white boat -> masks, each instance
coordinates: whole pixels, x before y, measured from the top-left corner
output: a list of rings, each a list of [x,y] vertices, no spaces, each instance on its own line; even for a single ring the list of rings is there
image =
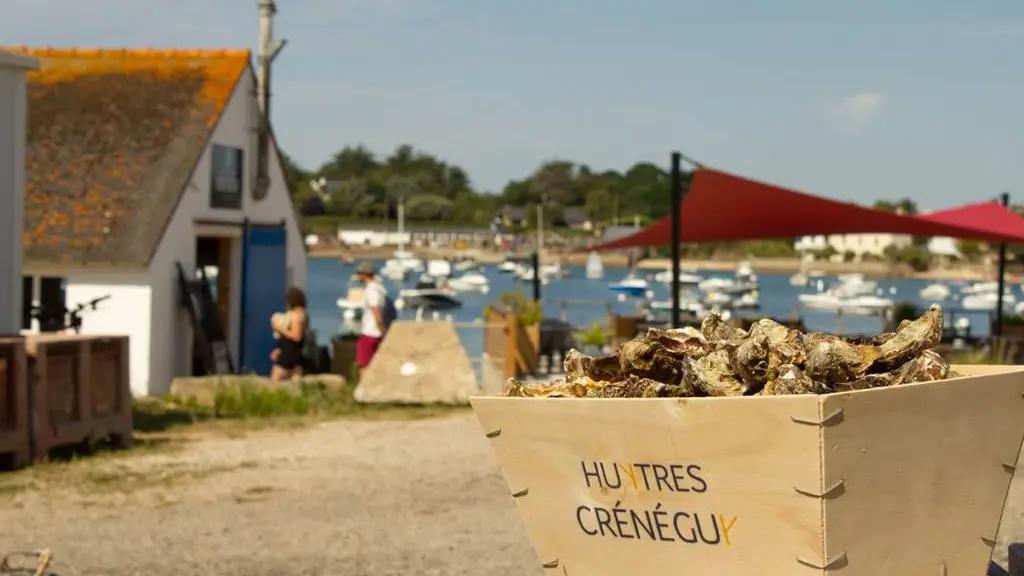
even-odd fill
[[[798,273],[793,275],[789,279],[789,284],[794,287],[806,287],[810,281],[810,277],[806,274],[802,273]]]
[[[832,289],[840,296],[850,297],[875,294],[877,290],[877,283],[873,281],[867,281],[862,274],[845,274],[837,276],[838,285]]]
[[[700,284],[705,278],[695,273],[696,271],[680,269],[679,282],[681,286],[695,286]],[[654,280],[666,284],[671,284],[672,280],[672,269],[669,268],[654,275]]]
[[[517,265],[516,269],[512,273],[515,278],[521,281],[532,282],[536,274],[534,268],[530,266]],[[542,273],[540,275],[540,280],[543,286],[549,284],[549,277]]]
[[[994,311],[998,304],[998,293],[994,291],[990,292],[972,293],[965,294],[961,301],[961,306],[964,310],[979,311]],[[1008,292],[1004,292],[1003,301],[1003,306],[1004,310],[1013,310],[1017,300],[1015,296]]]
[[[454,270],[458,272],[464,272],[476,269],[481,268],[481,264],[472,258],[465,258],[455,262],[453,265]]]
[[[586,279],[601,279],[604,275],[603,263],[599,254],[592,251],[588,256],[586,264]]]
[[[519,268],[523,266],[525,259],[509,257],[496,266],[498,271],[506,273],[513,273]]]
[[[339,298],[336,303],[341,312],[342,317],[345,322],[352,323],[359,321],[363,315],[365,298],[364,293],[364,286],[356,277],[352,277],[349,282],[346,296]]]
[[[802,294],[797,297],[801,306],[808,309],[834,311],[854,315],[876,315],[893,308],[895,304],[893,300],[872,295],[847,296],[833,291],[827,291],[822,293],[812,294]]]
[[[645,279],[638,277],[631,271],[625,278],[619,282],[609,284],[609,289],[613,292],[624,295],[637,297],[645,295],[648,290],[648,283]]]
[[[729,307],[733,309],[759,309],[760,307],[759,290],[755,290],[740,295],[731,301]]]
[[[397,309],[418,310],[431,310],[436,311],[460,308],[462,304],[455,292],[445,284],[437,285],[423,279],[414,288],[401,290],[395,304]]]
[[[952,291],[949,286],[942,284],[932,284],[927,286],[919,291],[919,297],[923,300],[938,302],[946,300],[952,295]]]
[[[974,283],[961,289],[961,294],[966,295],[990,293],[995,294],[998,292],[998,281],[984,281]]]
[[[439,259],[436,259],[427,261],[426,274],[435,278],[446,278],[452,276],[452,263],[447,260]]]
[[[467,272],[447,281],[449,287],[457,292],[475,292],[485,294],[489,293],[489,281],[487,277],[482,274],[473,272]]]

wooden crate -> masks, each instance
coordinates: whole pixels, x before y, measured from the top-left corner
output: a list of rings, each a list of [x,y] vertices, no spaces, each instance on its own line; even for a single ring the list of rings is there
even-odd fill
[[[13,338],[0,338],[0,459],[3,463],[1,467],[13,469],[24,467],[31,460],[27,378],[28,378],[24,339],[19,337]]]
[[[95,445],[109,439],[116,447],[129,447],[132,441],[131,397],[129,379],[129,338],[124,336],[58,335],[35,335],[26,338],[33,422],[33,455],[38,460],[45,460],[53,448],[84,444]]]

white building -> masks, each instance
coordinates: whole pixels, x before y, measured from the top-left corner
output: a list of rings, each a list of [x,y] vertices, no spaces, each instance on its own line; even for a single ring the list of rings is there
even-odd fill
[[[858,259],[868,255],[881,257],[889,247],[903,248],[912,245],[912,236],[883,233],[874,233],[870,234],[856,234],[820,236],[807,236],[799,238],[794,244],[794,248],[800,253],[821,251],[830,245],[839,255],[851,251]]]
[[[22,293],[21,271],[22,263],[22,245],[26,120],[26,71],[38,69],[38,60],[20,55],[0,52],[0,335],[12,335],[18,333],[21,323]]]
[[[936,256],[960,259],[962,256],[958,247],[958,243],[957,239],[948,237],[932,237],[929,242],[927,248],[932,255]]]
[[[30,74],[23,272],[33,302],[57,301],[70,307],[103,296],[111,296],[95,310],[83,313],[83,333],[127,334],[130,338],[131,386],[134,395],[166,393],[173,378],[192,374],[193,328],[182,298],[177,271],[179,264],[189,276],[201,265],[218,268],[215,296],[234,366],[267,373],[274,343],[269,327],[269,315],[283,308],[286,285],[306,285],[306,254],[275,143],[271,138],[266,165],[270,188],[257,187],[259,109],[249,51],[154,50],[42,50],[26,51],[41,61],[40,71]]]

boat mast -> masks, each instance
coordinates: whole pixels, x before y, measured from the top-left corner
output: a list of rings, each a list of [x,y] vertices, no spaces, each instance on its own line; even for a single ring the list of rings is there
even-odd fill
[[[397,212],[398,224],[398,251],[404,251],[405,242],[404,241],[404,197],[399,197],[398,200]]]

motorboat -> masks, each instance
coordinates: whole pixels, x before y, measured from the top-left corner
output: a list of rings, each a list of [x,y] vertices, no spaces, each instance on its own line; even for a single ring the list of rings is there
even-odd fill
[[[454,290],[449,287],[444,283],[438,284],[422,277],[414,288],[401,290],[395,304],[397,309],[414,310],[448,310],[462,307],[462,303],[458,298]]]
[[[526,261],[526,258],[518,258],[510,256],[496,266],[498,271],[506,273],[514,273],[519,268],[523,266]]]
[[[680,285],[685,286],[697,286],[705,279],[691,270],[681,270],[678,277]],[[666,284],[671,284],[672,280],[672,268],[667,269],[659,272],[654,275],[654,280]]]
[[[516,279],[521,281],[532,282],[537,274],[532,266],[517,265],[517,267],[512,274]],[[549,282],[549,277],[543,273],[543,267],[540,276],[541,285],[547,285]]]
[[[838,284],[832,289],[842,296],[851,297],[865,295],[872,295],[876,293],[878,287],[876,282],[866,280],[862,274],[846,274],[837,276]]]
[[[434,278],[447,278],[452,276],[453,265],[450,261],[442,259],[434,259],[427,262],[425,273]]]
[[[456,260],[452,265],[455,272],[465,272],[481,268],[481,264],[473,258],[468,257]]]
[[[806,309],[840,312],[853,315],[876,315],[892,309],[896,305],[893,300],[872,295],[847,296],[836,291],[827,291],[822,293],[812,294],[802,294],[798,296],[799,304]]]
[[[631,271],[624,279],[618,282],[609,284],[609,289],[613,292],[625,296],[642,297],[648,292],[648,283],[645,279],[638,277]]]
[[[806,274],[802,273],[798,273],[793,275],[789,279],[789,284],[794,287],[806,287],[810,281],[810,277]]]
[[[447,281],[447,285],[453,290],[457,292],[475,292],[485,294],[489,293],[489,281],[487,277],[481,273],[471,272],[466,272]]]
[[[998,302],[998,292],[992,291],[993,292],[969,293],[964,295],[961,301],[961,306],[964,310],[977,311],[993,311],[997,308]],[[1003,299],[1003,310],[1013,310],[1017,302],[1017,298],[1012,294],[1008,292],[1004,292]]]
[[[569,276],[569,272],[559,263],[554,263],[552,264],[545,264],[540,266],[541,275],[548,278],[565,278]]]
[[[961,294],[965,295],[969,295],[989,293],[995,294],[998,293],[999,285],[997,281],[986,281],[982,282],[977,282],[965,287],[960,290]]]
[[[346,295],[337,300],[337,305],[341,312],[342,318],[345,322],[352,323],[359,321],[362,317],[365,302],[364,285],[354,276],[350,279]]]
[[[939,302],[949,299],[952,294],[952,289],[948,286],[944,284],[932,284],[927,286],[919,291],[919,297],[923,300],[935,302]]]
[[[586,279],[601,279],[604,275],[603,263],[599,254],[592,251],[588,256],[586,264]]]

